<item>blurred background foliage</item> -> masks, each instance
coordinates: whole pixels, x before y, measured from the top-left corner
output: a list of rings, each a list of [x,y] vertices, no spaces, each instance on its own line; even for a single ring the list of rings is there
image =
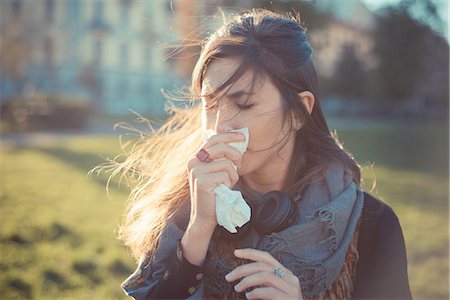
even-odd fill
[[[0,5],[0,118],[0,198],[2,226],[0,230],[0,299],[82,299],[86,298],[125,299],[120,283],[136,268],[128,252],[116,239],[117,229],[123,215],[130,187],[113,180],[107,196],[105,189],[108,174],[87,177],[88,171],[97,165],[124,152],[118,140],[136,141],[139,135],[123,128],[113,129],[114,123],[127,122],[140,129],[149,131],[132,112],[163,122],[167,115],[161,89],[174,90],[187,84],[199,48],[171,48],[192,35],[207,36],[222,20],[215,16],[220,5],[226,15],[249,7],[263,7],[279,11],[299,12],[308,31],[318,73],[321,101],[330,126],[363,167],[364,188],[394,207],[404,231],[409,261],[408,271],[414,299],[448,299],[449,244],[448,233],[449,134],[448,130],[449,82],[448,2],[436,0],[367,1],[349,0],[273,1],[255,0],[243,2],[228,0],[181,1],[149,0],[51,0],[39,1],[1,0]]]

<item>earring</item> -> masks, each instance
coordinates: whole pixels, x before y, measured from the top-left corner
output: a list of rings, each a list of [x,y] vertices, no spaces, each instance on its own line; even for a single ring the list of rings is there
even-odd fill
[[[294,125],[293,129],[296,131],[300,130],[303,126],[303,124],[302,123],[298,123]]]

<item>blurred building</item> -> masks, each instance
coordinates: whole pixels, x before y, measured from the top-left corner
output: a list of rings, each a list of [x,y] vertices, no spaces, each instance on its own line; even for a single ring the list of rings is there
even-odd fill
[[[346,45],[354,45],[355,53],[366,68],[370,69],[376,66],[376,60],[372,53],[373,43],[373,31],[375,28],[375,16],[362,1],[356,0],[339,1],[327,0],[314,1],[315,7],[320,11],[327,13],[330,17],[330,22],[325,28],[318,30],[313,29],[309,37],[313,45],[318,45],[315,49],[315,60],[318,71],[322,76],[327,77],[332,76],[335,69],[336,63],[342,55],[343,50]]]
[[[93,0],[89,1],[71,0],[44,0],[40,1],[2,0],[0,28],[2,39],[2,53],[1,101],[18,94],[26,96],[37,92],[56,93],[73,97],[88,97],[101,112],[113,114],[128,114],[130,109],[146,114],[163,115],[164,99],[160,91],[161,87],[171,87],[180,79],[171,71],[172,64],[163,60],[172,49],[163,42],[180,40],[172,30],[173,14],[170,1],[162,0],[153,1],[143,0]]]
[[[195,48],[176,48],[180,41],[202,37],[220,24],[220,18],[214,17],[218,12],[217,6],[223,6],[225,11],[236,11],[236,5],[243,5],[230,0],[173,0],[43,0],[39,1],[25,0],[1,0],[0,5],[1,62],[0,101],[19,95],[29,98],[35,93],[55,93],[66,96],[88,98],[99,111],[110,114],[129,114],[129,108],[144,114],[164,115],[164,100],[160,88],[174,89],[188,81],[199,50]],[[329,26],[321,30],[311,29],[309,37],[315,49],[315,63],[320,74],[325,77],[332,75],[336,61],[340,58],[343,47],[347,44],[354,44],[362,62],[369,68],[375,63],[371,56],[373,19],[371,12],[359,0],[341,1],[322,0],[313,2],[317,8],[333,17]],[[251,1],[245,3],[245,7],[251,7]],[[167,57],[174,53],[174,58]]]
[[[314,60],[319,73],[324,77],[329,77],[333,75],[337,61],[341,58],[344,48],[349,45],[354,46],[355,52],[362,63],[368,70],[376,66],[376,60],[372,53],[373,43],[373,31],[375,27],[375,17],[372,11],[368,9],[364,2],[357,0],[336,1],[334,0],[317,0],[311,2],[317,12],[324,13],[329,16],[329,21],[326,27],[319,29],[313,28],[308,28],[309,32],[308,36],[314,48]],[[217,6],[221,7],[226,15],[236,11],[237,7],[244,8],[256,7],[262,1],[249,1],[240,3],[234,0],[174,0],[177,15],[186,17],[190,20],[197,15],[197,25],[214,30],[220,23],[220,18],[214,18],[213,16],[218,14]],[[188,36],[192,29],[191,24],[181,18],[177,17],[178,21],[183,24],[178,32],[184,36]],[[184,74],[188,75],[193,63],[186,60],[184,63],[188,66],[185,70]]]

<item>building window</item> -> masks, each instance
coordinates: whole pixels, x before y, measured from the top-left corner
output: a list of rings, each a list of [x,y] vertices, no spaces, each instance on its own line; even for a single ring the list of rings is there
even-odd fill
[[[22,9],[22,0],[13,0],[12,5],[12,12],[15,17],[19,17],[21,13]]]
[[[48,24],[52,24],[53,23],[54,13],[54,0],[46,0],[45,6],[46,14],[46,19]]]
[[[144,67],[145,71],[149,71],[151,67],[151,49],[147,47],[145,47],[144,50],[144,60],[143,58],[144,63]]]
[[[121,8],[120,12],[121,16],[121,22],[123,27],[127,27],[129,22],[129,7],[125,5],[124,4]]]
[[[147,80],[143,80],[141,83],[141,93],[144,98],[150,97],[150,94],[152,90],[151,83],[151,82]]]
[[[103,1],[101,0],[95,0],[94,5],[94,20],[98,22],[100,22],[102,21],[103,13]]]
[[[123,79],[120,79],[117,86],[118,90],[118,92],[117,94],[121,97],[126,97],[128,93],[128,82],[125,78],[121,78]],[[119,99],[122,100],[126,100],[124,99]]]
[[[54,47],[52,39],[50,37],[46,37],[43,41],[44,62],[44,63],[46,67],[52,67],[53,63],[54,51]]]
[[[119,60],[121,69],[122,68],[127,68],[128,60],[128,45],[124,44],[123,43],[120,47],[120,51],[119,56],[120,54]]]
[[[71,20],[71,22],[79,22],[80,14],[80,1],[78,0],[70,0],[68,7],[68,15],[70,16]]]
[[[95,64],[101,65],[101,61],[103,49],[102,41],[98,40],[97,39],[94,43],[93,52],[93,59]]]

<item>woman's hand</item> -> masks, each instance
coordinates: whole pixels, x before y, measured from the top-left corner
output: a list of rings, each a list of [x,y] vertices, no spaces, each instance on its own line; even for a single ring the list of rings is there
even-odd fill
[[[189,179],[191,203],[191,223],[195,223],[208,226],[214,229],[217,224],[215,198],[214,190],[218,185],[222,183],[231,188],[235,185],[239,178],[237,171],[235,166],[240,167],[242,155],[238,150],[227,143],[244,141],[245,137],[241,133],[231,132],[226,133],[218,134],[213,136],[204,143],[201,148],[205,150],[209,154],[207,161],[200,161],[195,154],[188,162],[187,167],[189,175]]]
[[[242,280],[235,286],[235,290],[239,292],[243,291],[248,288],[255,287],[253,290],[245,294],[247,299],[303,299],[298,277],[276,260],[270,253],[250,248],[244,249],[236,249],[234,253],[238,257],[253,260],[254,262],[239,266],[225,276],[226,281],[232,282],[242,278]],[[276,268],[280,268],[285,272],[285,276],[279,278],[274,272]]]

